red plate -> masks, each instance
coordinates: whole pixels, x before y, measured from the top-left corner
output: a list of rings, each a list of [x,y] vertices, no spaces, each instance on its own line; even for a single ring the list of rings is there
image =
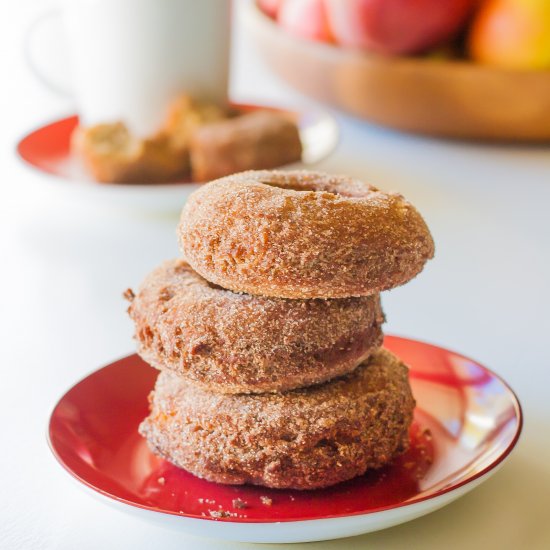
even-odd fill
[[[298,522],[303,525],[330,518],[368,517],[369,521],[347,532],[336,531],[322,537],[344,536],[388,526],[428,512],[463,494],[464,486],[480,479],[503,461],[513,448],[520,434],[522,422],[520,405],[512,391],[498,376],[474,361],[456,353],[417,341],[388,336],[384,345],[410,365],[410,378],[417,404],[411,436],[411,450],[390,466],[328,489],[312,491],[287,491],[248,486],[226,486],[204,481],[152,455],[137,431],[138,425],[148,412],[147,396],[154,384],[157,372],[135,355],[124,358],[93,373],[69,390],[56,405],[50,420],[49,439],[53,453],[66,470],[86,486],[111,499],[147,511],[194,519],[202,524],[211,536],[212,519],[222,523],[250,523]],[[228,537],[237,540],[318,540],[315,534],[298,538],[248,536],[229,533]],[[434,502],[417,508],[421,513],[412,513],[415,505],[430,500]],[[246,508],[235,507],[236,498],[245,504]]]
[[[92,179],[80,162],[71,152],[71,136],[78,123],[78,117],[74,115],[42,126],[24,136],[17,145],[17,152],[20,158],[28,165],[42,172],[52,175],[73,180],[92,182]],[[286,113],[295,118],[300,131],[300,136],[304,147],[303,160],[304,164],[314,164],[329,154],[337,144],[338,132],[335,121],[325,113],[312,110],[298,112],[276,107],[244,104],[233,104],[233,108],[243,113],[252,112],[258,110],[269,110]],[[100,187],[132,188],[133,184],[108,184],[102,183]],[[154,187],[160,187],[177,183],[191,183],[190,179],[185,179],[178,182],[148,185]],[[136,182],[142,189],[143,184]]]
[[[120,208],[164,212],[181,212],[181,206],[189,195],[200,186],[189,181],[155,184],[120,184],[98,183],[93,181],[78,158],[72,154],[70,146],[71,134],[78,122],[77,116],[71,116],[40,127],[24,136],[17,145],[17,154],[26,167],[31,168],[35,177],[25,179],[27,183],[43,187],[48,185],[52,192],[59,192],[66,196],[88,203],[95,200],[102,206],[108,204]],[[234,104],[235,108],[245,111],[249,111],[262,108],[291,112],[296,117],[303,146],[302,162],[297,166],[308,167],[320,161],[333,151],[338,141],[338,128],[334,119],[327,113],[313,109],[296,111],[280,108]]]

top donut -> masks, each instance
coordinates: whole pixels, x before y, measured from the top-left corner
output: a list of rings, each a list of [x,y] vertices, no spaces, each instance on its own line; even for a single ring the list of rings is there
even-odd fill
[[[427,260],[434,256],[434,243],[426,223],[416,209],[399,194],[383,192],[364,182],[346,177],[306,171],[249,171],[216,180],[204,186],[190,196],[183,210],[178,231],[181,249],[187,262],[208,281],[237,292],[283,298],[338,298],[370,295],[404,284],[419,273]]]

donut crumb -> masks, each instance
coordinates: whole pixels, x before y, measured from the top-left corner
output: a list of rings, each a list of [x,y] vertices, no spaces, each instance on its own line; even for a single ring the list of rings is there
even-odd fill
[[[131,288],[127,288],[123,293],[123,297],[130,302],[131,302],[134,300],[135,296],[135,294]]]
[[[237,515],[238,514],[234,513],[224,510],[209,510],[208,512],[211,517],[216,519],[223,518],[232,517],[236,517]]]
[[[233,499],[232,504],[233,508],[242,509],[244,509],[248,507],[248,506],[247,502],[242,500],[239,498],[235,499]]]

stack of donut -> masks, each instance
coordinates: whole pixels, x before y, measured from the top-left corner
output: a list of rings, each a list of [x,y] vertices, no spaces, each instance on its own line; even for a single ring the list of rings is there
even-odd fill
[[[420,214],[399,194],[385,193],[358,180],[310,172],[249,171],[217,180],[195,192],[184,207],[178,231],[183,258],[166,262],[149,275],[132,299],[129,312],[135,324],[139,355],[161,372],[150,398],[150,414],[139,427],[153,452],[204,479],[227,484],[254,484],[277,488],[311,489],[329,486],[382,466],[407,449],[414,405],[405,364],[381,347],[383,315],[379,293],[404,283],[419,273],[435,251],[431,235]]]

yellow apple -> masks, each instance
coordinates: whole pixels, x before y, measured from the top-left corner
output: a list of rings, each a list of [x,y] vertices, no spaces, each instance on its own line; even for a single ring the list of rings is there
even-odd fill
[[[473,21],[468,38],[468,50],[471,57],[476,61],[505,68],[516,69],[550,69],[550,0],[485,0],[481,5]]]

